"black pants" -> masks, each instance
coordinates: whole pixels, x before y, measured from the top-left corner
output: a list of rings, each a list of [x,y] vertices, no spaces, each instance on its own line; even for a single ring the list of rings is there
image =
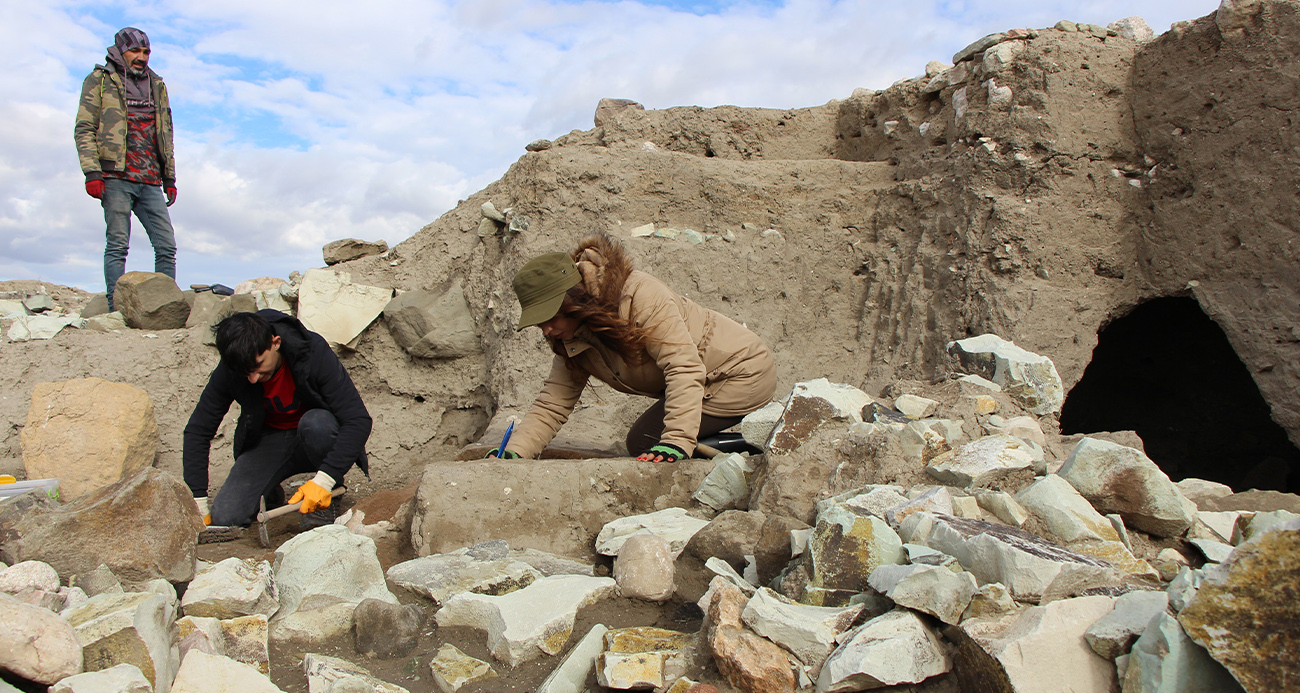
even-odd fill
[[[660,399],[643,413],[632,426],[626,438],[626,444],[630,456],[638,456],[658,444],[664,431],[665,399]],[[740,422],[744,417],[734,417],[720,418],[701,413],[700,429],[697,434],[697,439],[729,428]]]
[[[326,409],[311,409],[304,414],[297,429],[287,430],[264,428],[258,445],[240,454],[211,506],[212,524],[224,526],[250,526],[256,517],[260,498],[266,497],[268,509],[284,504],[284,493],[280,485],[284,480],[297,474],[316,472],[335,443],[339,428],[338,420]]]

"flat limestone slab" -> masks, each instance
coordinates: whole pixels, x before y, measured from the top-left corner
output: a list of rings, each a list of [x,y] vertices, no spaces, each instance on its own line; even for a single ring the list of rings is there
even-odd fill
[[[539,579],[523,589],[501,596],[462,593],[449,599],[437,613],[436,618],[439,626],[467,626],[487,631],[489,648],[494,657],[512,667],[545,654],[557,655],[569,639],[578,609],[615,594],[616,584],[613,578],[561,575]]]
[[[609,521],[672,507],[693,507],[691,496],[714,466],[711,460],[686,460],[671,464],[657,464],[624,457],[582,460],[497,460],[472,462],[456,461],[437,462],[427,465],[415,499],[411,536],[416,556],[446,553],[492,539],[504,539],[515,549],[534,549],[574,557],[591,556],[597,532]]]

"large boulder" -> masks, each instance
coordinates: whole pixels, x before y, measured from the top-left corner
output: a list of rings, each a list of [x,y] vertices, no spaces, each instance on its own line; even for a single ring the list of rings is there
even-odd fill
[[[421,607],[415,604],[398,605],[374,598],[367,598],[361,602],[354,611],[355,629],[355,648],[358,653],[368,657],[388,658],[406,655],[417,646],[421,630],[426,623],[426,615]]]
[[[102,594],[67,612],[65,618],[73,628],[82,647],[86,670],[93,671],[126,664],[136,665],[158,693],[168,693],[179,664],[178,629],[174,622],[177,614],[171,600],[164,596],[150,591],[119,594]]]
[[[281,689],[274,685],[266,675],[249,665],[224,656],[211,654],[200,651],[193,651],[185,659],[176,676],[174,686],[170,689],[175,693],[222,693],[230,691],[239,691],[243,693],[282,693]]]
[[[1000,386],[1005,393],[1027,411],[1039,415],[1059,412],[1064,400],[1064,387],[1054,364],[1046,357],[1023,349],[993,334],[985,334],[949,343],[948,352],[957,358],[965,372],[983,377]]]
[[[825,377],[796,384],[791,393],[787,404],[771,433],[768,450],[778,454],[788,454],[810,439],[821,426],[832,421],[840,421],[844,426],[856,422],[862,422],[862,409],[875,401],[868,395],[851,385],[829,382]]]
[[[6,594],[0,594],[0,669],[34,682],[48,685],[82,671],[83,657],[81,646],[72,627],[60,617],[48,610],[26,604]]]
[[[188,587],[181,601],[182,612],[189,616],[229,619],[259,613],[270,618],[279,608],[272,579],[270,563],[263,561],[255,563],[235,557],[231,557],[209,566],[198,573]]]
[[[865,623],[841,637],[842,644],[829,656],[821,670],[816,683],[816,693],[838,693],[920,682],[949,671],[952,665],[939,638],[917,614],[905,609],[894,609]]]
[[[831,506],[820,514],[808,543],[808,558],[811,575],[809,586],[821,590],[836,590],[856,593],[866,591],[868,578],[875,569],[882,565],[905,563],[906,558],[899,535],[882,519],[845,503]],[[804,600],[813,603],[817,600]]]
[[[1236,548],[1226,563],[1205,570],[1205,578],[1178,616],[1178,621],[1191,639],[1207,649],[1212,657],[1223,664],[1246,689],[1253,692],[1283,690],[1300,680],[1300,661],[1293,655],[1300,651],[1300,604],[1297,600],[1300,588],[1300,518],[1278,524]]]
[[[925,470],[933,477],[946,484],[967,487],[978,487],[987,486],[1015,472],[1033,468],[1034,459],[1028,444],[1019,438],[1008,435],[993,435],[983,437],[931,459]]]
[[[416,358],[457,358],[482,351],[474,318],[470,311],[460,279],[457,278],[441,291],[414,290],[405,292],[393,298],[383,310],[383,316],[392,336],[399,346]]]
[[[199,650],[209,654],[221,655],[251,665],[263,674],[269,673],[269,628],[266,615],[257,614],[222,620],[214,618],[186,616],[177,621],[180,642],[179,646],[182,662],[190,650]]]
[[[1114,599],[1104,596],[1091,596],[1062,600],[1041,606],[1031,607],[1019,613],[968,620],[949,632],[957,639],[956,670],[963,689],[992,693],[1020,693],[1063,690],[1063,683],[1068,682],[1068,690],[1084,693],[1109,693],[1116,689],[1116,671],[1113,663],[1095,653],[1084,638],[1086,629],[1112,609]]]
[[[343,525],[326,525],[292,538],[277,550],[273,571],[280,607],[269,625],[272,640],[319,643],[352,630],[356,606],[366,598],[375,598],[395,605],[399,601],[388,591],[373,539],[352,533]]]
[[[145,391],[135,386],[92,377],[58,382],[46,382],[35,385],[26,424],[21,433],[23,464],[29,479],[59,478],[60,497],[65,500],[75,499],[106,485],[112,484],[153,465],[160,439],[151,399]]]
[[[1154,616],[1165,612],[1169,602],[1167,592],[1140,590],[1123,594],[1116,600],[1112,611],[1095,622],[1085,631],[1084,638],[1096,653],[1111,661],[1129,651],[1133,644],[1143,633]]]
[[[185,328],[191,307],[185,296],[172,278],[160,273],[127,272],[117,281],[114,294],[114,308],[123,313],[127,325],[135,329],[156,330]]]
[[[544,655],[555,655],[562,651],[572,632],[578,610],[613,595],[617,589],[615,581],[609,578],[574,575],[561,575],[538,579],[523,589],[501,596],[462,593],[451,598],[435,615],[439,627],[466,626],[485,631],[489,648],[494,657],[512,667]]]
[[[605,648],[595,662],[598,683],[607,688],[623,690],[653,688],[663,690],[686,670],[685,662],[696,635],[652,627],[633,627],[609,631],[605,636]]]
[[[104,487],[62,506],[33,508],[14,523],[10,531],[0,535],[0,553],[14,560],[38,560],[50,564],[62,575],[90,573],[105,564],[114,575],[126,581],[139,582],[160,578],[173,582],[187,582],[195,576],[198,533],[204,528],[188,487],[173,476],[151,467],[112,485]]]
[[[904,565],[882,565],[872,572],[868,581],[871,587],[884,595],[898,605],[929,614],[948,624],[958,624],[977,590],[976,580],[972,574],[965,571],[955,572],[946,567],[918,564]]]
[[[387,578],[398,586],[428,598],[440,606],[453,596],[462,592],[500,595],[521,589],[543,575],[529,563],[511,557],[508,545],[503,541],[494,541],[460,549],[449,553],[427,556],[400,563],[389,568]]]
[[[1195,518],[1196,506],[1185,499],[1174,484],[1154,462],[1138,450],[1107,441],[1085,437],[1075,446],[1058,473],[1072,485],[1101,513],[1119,513],[1126,523],[1143,531],[1162,537],[1178,536],[1190,528]]]
[[[741,615],[743,622],[757,633],[788,650],[815,676],[830,653],[836,647],[837,638],[851,626],[864,608],[861,604],[844,607],[820,607],[797,604],[767,588],[760,588],[748,601]]]
[[[1114,524],[1095,510],[1091,504],[1068,482],[1061,477],[1053,474],[1042,478],[1017,494],[1016,499],[1043,523],[1050,535],[1072,550],[1109,561],[1123,573],[1157,578],[1158,574],[1150,565],[1134,556],[1124,543]]]
[[[646,514],[624,517],[606,523],[597,535],[595,546],[598,554],[617,556],[623,544],[634,535],[643,534],[652,534],[664,539],[668,544],[671,555],[674,560],[684,549],[688,542],[695,534],[708,525],[709,521],[690,516],[684,508],[666,508],[666,509]]]
[[[304,273],[298,294],[298,319],[310,330],[318,333],[333,345],[346,345],[352,342],[379,316],[392,297],[392,289],[356,284],[352,283],[350,273],[324,269],[312,269]]]
[[[48,693],[154,693],[152,686],[136,666],[129,664],[121,664],[102,670],[78,674],[63,679],[48,689]]]
[[[954,557],[983,584],[995,582],[1005,585],[1015,599],[1023,601],[1048,601],[1079,594],[1091,588],[1113,586],[1119,583],[1119,575],[1109,562],[1066,549],[1027,532],[1009,526],[970,519],[926,513],[919,513],[908,518],[901,531],[908,541],[928,546]]]
[[[748,601],[742,591],[719,576],[714,580],[704,597],[707,627],[705,637],[718,669],[731,685],[742,691],[761,691],[765,693],[794,693],[795,681],[789,657],[781,647],[755,633],[746,626],[741,618]]]
[[[637,534],[628,538],[620,548],[614,567],[614,576],[622,596],[650,601],[664,602],[674,594],[675,567],[669,543],[664,538],[651,534]]]
[[[1188,636],[1175,617],[1161,611],[1151,618],[1141,637],[1136,640],[1130,652],[1123,682],[1123,692],[1128,693],[1240,693],[1242,688],[1227,669]],[[1285,688],[1252,688],[1251,691],[1276,691]]]

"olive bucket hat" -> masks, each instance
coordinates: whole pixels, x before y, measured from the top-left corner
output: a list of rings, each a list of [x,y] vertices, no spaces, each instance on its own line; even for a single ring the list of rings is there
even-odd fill
[[[522,309],[522,313],[516,330],[519,330],[548,321],[557,314],[566,292],[582,280],[575,263],[568,254],[556,252],[542,255],[531,260],[520,269],[513,279],[513,287]]]

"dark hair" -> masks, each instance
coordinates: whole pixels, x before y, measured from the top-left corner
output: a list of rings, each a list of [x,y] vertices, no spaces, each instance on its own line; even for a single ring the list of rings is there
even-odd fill
[[[212,328],[215,336],[215,342],[223,363],[232,370],[242,375],[246,375],[256,369],[258,356],[271,348],[274,334],[269,323],[262,317],[254,313],[240,312],[223,319]]]

